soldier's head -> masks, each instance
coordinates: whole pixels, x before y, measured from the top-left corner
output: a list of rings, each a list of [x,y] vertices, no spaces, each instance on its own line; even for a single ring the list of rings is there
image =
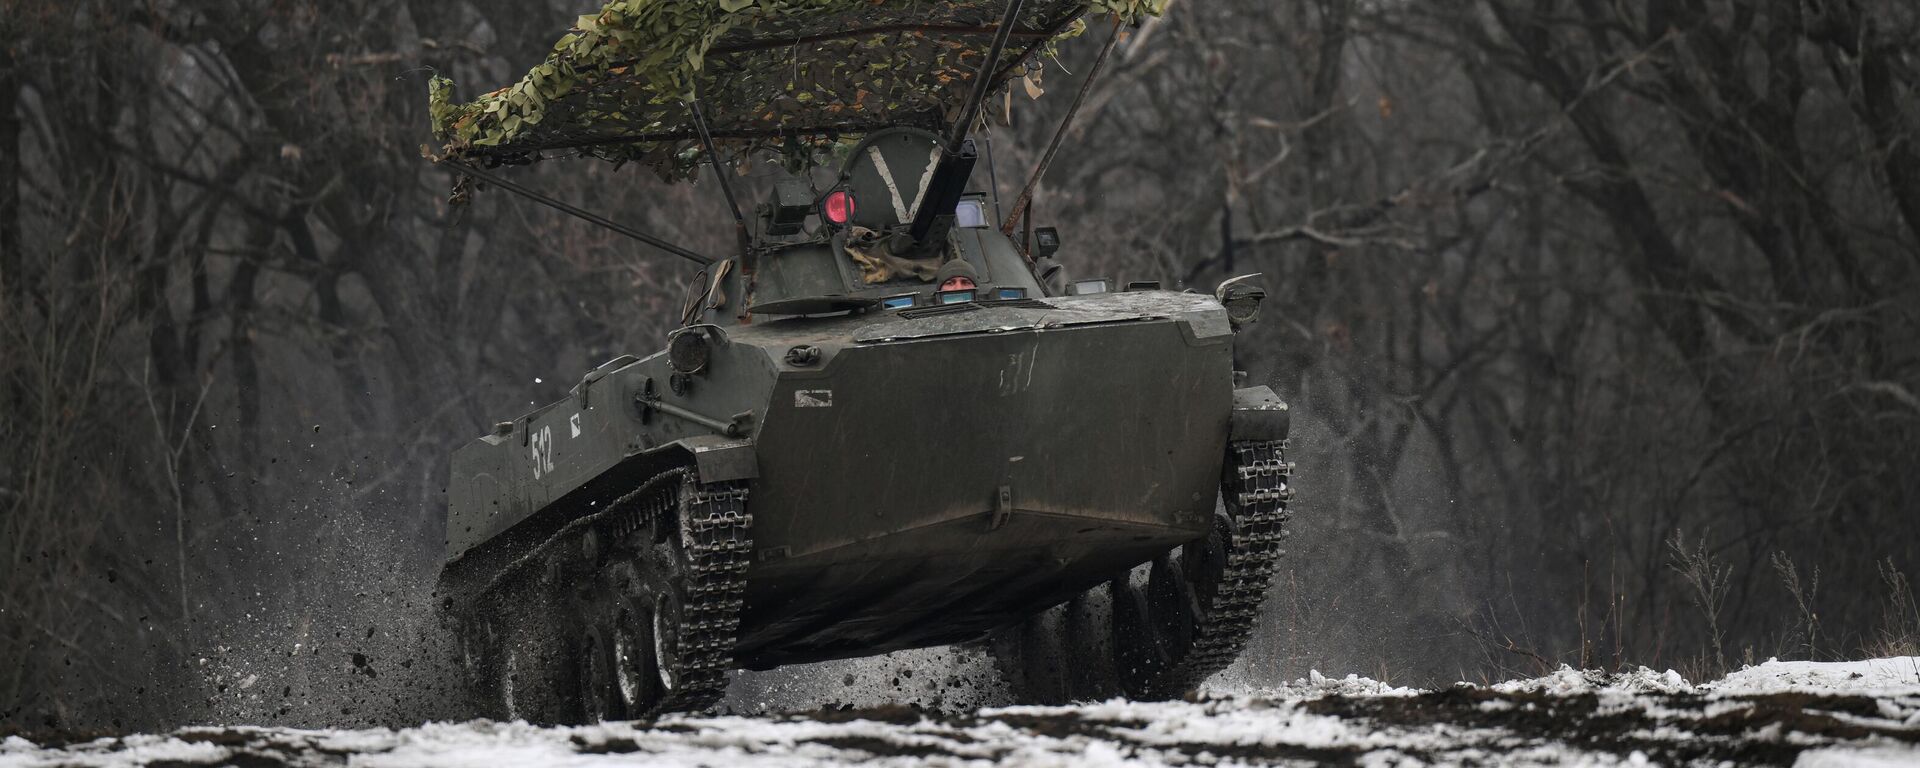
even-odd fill
[[[977,274],[972,265],[963,259],[955,258],[944,263],[936,273],[935,280],[939,291],[964,290],[977,287]]]

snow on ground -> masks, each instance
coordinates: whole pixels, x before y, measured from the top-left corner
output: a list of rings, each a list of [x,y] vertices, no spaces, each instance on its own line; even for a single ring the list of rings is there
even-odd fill
[[[1659,693],[1671,694],[1692,692],[1696,689],[1676,672],[1669,670],[1662,673],[1643,667],[1624,673],[1611,673],[1595,670],[1576,670],[1563,665],[1560,669],[1549,675],[1534,679],[1509,681],[1492,685],[1493,690],[1508,693],[1543,693],[1550,694],[1607,693],[1614,694]]]
[[[1276,687],[1231,678],[1232,669],[1209,680],[1202,688],[1202,693],[1212,697],[1248,696],[1276,700],[1295,700],[1316,699],[1331,696],[1411,696],[1423,692],[1418,689],[1396,686],[1351,674],[1341,678],[1326,677],[1316,670],[1310,672],[1309,677]]]
[[[894,706],[762,716],[673,716],[653,722],[550,729],[517,722],[431,723],[407,729],[325,730],[201,726],[159,735],[134,735],[61,745],[39,745],[15,736],[0,741],[0,768],[39,766],[229,765],[266,766],[577,766],[624,764],[679,766],[824,766],[858,762],[884,766],[1155,766],[1342,763],[1364,765],[1443,764],[1637,765],[1641,764],[1920,765],[1920,659],[1902,658],[1844,663],[1769,662],[1708,683],[1692,685],[1674,673],[1641,669],[1619,675],[1564,669],[1538,679],[1428,691],[1397,688],[1358,677],[1328,678],[1317,674],[1288,686],[1227,695],[1220,689],[1198,702],[1139,703],[1119,700],[1063,707],[1000,707],[941,714]]]
[[[1787,662],[1773,660],[1735,672],[1708,686],[1713,691],[1724,694],[1765,693],[1788,691],[1819,693],[1852,693],[1873,696],[1920,695],[1920,657],[1900,657],[1841,663]]]

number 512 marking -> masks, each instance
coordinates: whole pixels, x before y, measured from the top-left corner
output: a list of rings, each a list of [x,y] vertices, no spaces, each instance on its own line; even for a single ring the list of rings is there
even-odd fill
[[[533,465],[533,473],[536,480],[541,479],[543,475],[551,473],[555,467],[553,456],[553,440],[550,426],[544,426],[529,435],[530,452]]]

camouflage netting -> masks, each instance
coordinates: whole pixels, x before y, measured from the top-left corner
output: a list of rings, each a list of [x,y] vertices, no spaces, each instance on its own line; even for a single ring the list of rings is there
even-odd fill
[[[517,83],[464,104],[452,102],[452,81],[437,77],[431,83],[431,116],[445,156],[489,165],[524,163],[554,153],[580,154],[619,162],[640,161],[669,178],[684,178],[701,159],[688,101],[698,94],[716,142],[727,153],[775,151],[796,167],[814,161],[836,142],[880,127],[906,125],[942,130],[959,117],[982,59],[987,55],[1007,0],[612,0],[596,15],[582,16],[546,60]],[[1027,0],[1002,58],[991,67],[994,88],[1002,87],[1059,39],[1080,33],[1087,13],[1112,14],[1127,20],[1161,12],[1167,0]]]

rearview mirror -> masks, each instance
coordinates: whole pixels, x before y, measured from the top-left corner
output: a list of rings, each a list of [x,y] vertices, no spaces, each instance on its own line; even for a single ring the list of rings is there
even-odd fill
[[[1035,272],[1044,287],[1045,295],[1050,296],[1057,296],[1066,295],[1068,286],[1071,282],[1069,273],[1057,260],[1048,257],[1035,260]]]

